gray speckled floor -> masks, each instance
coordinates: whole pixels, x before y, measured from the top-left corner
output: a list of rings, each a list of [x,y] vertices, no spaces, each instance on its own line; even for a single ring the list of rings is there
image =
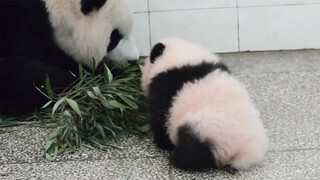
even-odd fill
[[[215,171],[196,173],[186,172],[172,168],[168,161],[168,153],[156,148],[149,137],[140,138],[135,136],[122,137],[121,143],[125,150],[112,149],[105,151],[83,149],[75,154],[67,153],[57,159],[57,162],[48,162],[43,157],[43,148],[51,129],[47,129],[36,127],[23,126],[3,129],[6,133],[0,134],[0,179],[125,179],[127,175],[131,173],[131,179],[147,180],[152,179],[234,179],[267,179],[283,180],[290,179],[298,180],[307,179],[320,180],[320,174],[320,54],[320,50],[305,50],[301,51],[290,51],[268,52],[240,53],[222,54],[220,59],[228,64],[231,70],[236,76],[248,89],[254,101],[261,113],[261,117],[267,129],[270,140],[270,149],[264,163],[247,171],[241,171],[233,175],[227,172]]]

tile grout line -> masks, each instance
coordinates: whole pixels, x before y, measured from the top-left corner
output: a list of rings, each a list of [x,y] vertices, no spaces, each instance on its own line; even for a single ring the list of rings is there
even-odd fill
[[[164,12],[181,11],[198,10],[203,10],[220,9],[221,9],[240,8],[249,8],[266,7],[273,7],[288,6],[292,6],[315,5],[320,4],[320,3],[311,3],[305,4],[301,3],[293,4],[284,4],[266,5],[259,5],[247,6],[243,6],[239,7],[238,4],[238,0],[237,0],[237,4],[236,6],[224,7],[218,7],[200,8],[195,8],[177,9],[173,9],[159,10],[155,10],[151,11],[149,5],[149,0],[148,1],[148,11],[138,11],[133,13],[144,13],[149,12],[147,13],[160,12]]]
[[[141,14],[148,13],[148,11],[140,11],[136,12],[131,12],[134,14]]]
[[[151,41],[152,43],[151,30],[151,17],[150,12],[151,14],[150,9],[150,5],[149,0],[147,0],[148,12],[148,20],[149,34],[149,48],[151,52],[152,45]]]
[[[238,42],[238,52],[240,52],[240,31],[239,16],[239,6],[238,1],[240,0],[237,0],[237,28]]]
[[[303,70],[287,71],[272,71],[256,72],[251,72],[249,73],[245,72],[232,73],[232,71],[231,69],[231,73],[234,75],[262,75],[277,74],[281,74],[296,73],[301,73],[316,72],[320,72],[319,70]],[[228,65],[227,62],[226,64]]]
[[[187,11],[202,10],[206,10],[221,9],[229,9],[236,8],[236,6],[232,6],[228,7],[217,7],[201,8],[193,8],[189,9],[191,8],[181,9],[174,9],[160,10],[156,10],[150,11],[151,13],[168,12],[174,12],[183,11]]]
[[[296,6],[311,5],[320,4],[320,3],[297,3],[295,4],[275,4],[271,5],[273,4],[269,5],[260,5],[244,6],[239,7],[241,8],[250,8],[265,7],[273,7],[288,6]]]

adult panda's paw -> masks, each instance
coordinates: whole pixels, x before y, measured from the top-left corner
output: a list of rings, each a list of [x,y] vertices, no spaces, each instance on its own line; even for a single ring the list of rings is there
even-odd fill
[[[91,12],[96,9],[97,10],[101,8],[106,2],[108,0],[81,0],[81,9],[82,13],[86,15],[90,13]]]

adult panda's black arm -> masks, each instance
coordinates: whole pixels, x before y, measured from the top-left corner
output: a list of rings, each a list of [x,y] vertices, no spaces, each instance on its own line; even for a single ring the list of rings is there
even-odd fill
[[[55,88],[55,92],[58,92],[63,89],[76,80],[76,79],[67,69],[61,68],[57,66],[50,65],[44,62],[34,60],[20,57],[1,58],[0,65],[0,114],[5,116],[20,115],[31,113],[36,109],[34,108],[40,108],[49,100],[38,91],[34,86],[40,87],[45,84],[46,75],[50,76],[50,82],[52,87]]]
[[[50,24],[48,14],[46,10],[44,2],[37,0],[25,0],[21,1],[11,0],[0,0],[0,10],[1,30],[0,37],[1,45],[0,54],[1,58],[6,57],[21,56],[55,65],[73,70],[77,67],[77,63],[68,55],[59,48],[55,42],[53,34],[53,29]]]
[[[48,19],[48,15],[43,2],[39,0],[25,0],[21,1],[11,0],[0,0],[0,16],[1,22],[0,27],[0,55],[1,59],[0,66],[0,115],[19,115],[33,112],[35,108],[39,108],[48,100],[33,87],[33,81],[38,86],[43,85],[47,74],[49,75],[53,88],[61,87],[65,87],[76,79],[69,73],[69,70],[76,72],[78,65],[72,58],[64,53],[55,43],[53,36],[53,31]]]

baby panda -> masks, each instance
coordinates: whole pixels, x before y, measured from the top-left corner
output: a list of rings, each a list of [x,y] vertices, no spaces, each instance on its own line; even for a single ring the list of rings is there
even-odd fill
[[[230,73],[228,69],[224,64],[220,63],[218,57],[197,45],[179,39],[171,38],[160,42],[153,47],[149,57],[146,60],[142,77],[142,87],[147,97],[148,110],[152,130],[154,134],[154,140],[157,146],[162,149],[173,150],[170,156],[170,161],[175,167],[187,170],[203,170],[209,168],[218,168],[228,166],[235,169],[247,169],[261,162],[268,148],[268,139],[258,112],[252,103],[246,89]]]

